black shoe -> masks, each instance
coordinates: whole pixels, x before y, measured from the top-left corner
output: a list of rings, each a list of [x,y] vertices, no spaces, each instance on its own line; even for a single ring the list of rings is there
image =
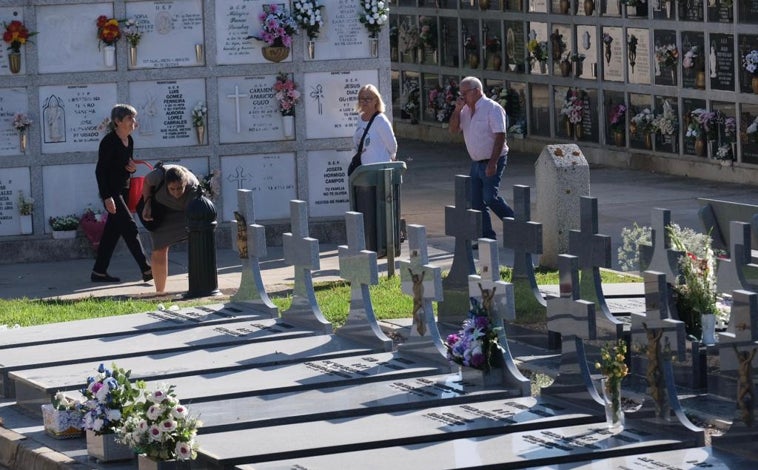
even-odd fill
[[[116,277],[113,277],[107,274],[103,275],[99,274],[93,272],[91,275],[91,281],[94,282],[120,282],[120,279]]]
[[[152,270],[149,270],[142,273],[142,279],[144,282],[148,282],[153,279],[153,277]]]

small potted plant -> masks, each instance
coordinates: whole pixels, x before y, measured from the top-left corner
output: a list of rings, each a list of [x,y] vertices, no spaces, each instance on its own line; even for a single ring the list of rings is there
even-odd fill
[[[80,225],[85,235],[90,242],[94,251],[97,252],[102,234],[103,233],[108,216],[107,212],[101,210],[88,207],[84,212],[80,219]]]
[[[53,239],[70,239],[75,238],[77,229],[79,225],[79,217],[74,214],[70,214],[70,215],[50,217],[48,221],[53,231]]]
[[[139,29],[136,19],[130,18],[123,21],[123,26],[122,33],[128,44],[129,48],[129,63],[130,67],[136,67],[137,63],[137,47],[141,40],[142,33]]]
[[[83,434],[83,417],[80,407],[80,403],[59,391],[53,396],[51,403],[41,405],[45,433],[56,439],[68,439],[81,437]]]
[[[297,34],[298,23],[289,15],[287,11],[277,4],[269,4],[263,6],[263,10],[258,16],[261,26],[261,31],[259,35],[250,37],[264,42],[268,45],[262,48],[262,54],[266,60],[273,62],[280,62],[288,57],[290,48],[292,44],[292,37]]]
[[[102,49],[105,67],[113,67],[115,63],[115,44],[121,37],[121,31],[118,20],[114,18],[109,18],[105,15],[99,15],[96,21],[97,28],[98,48]]]
[[[21,234],[30,234],[33,232],[32,219],[34,200],[33,198],[27,198],[23,190],[20,190],[18,194],[18,209],[20,217]]]
[[[320,11],[325,7],[316,0],[295,0],[293,3],[294,18],[300,28],[305,30],[308,38],[308,52],[310,60],[315,58],[315,40],[318,36],[323,25],[323,19]]]
[[[192,124],[196,131],[196,135],[198,144],[202,145],[204,142],[204,136],[206,123],[207,113],[207,106],[203,101],[199,101],[192,110]]]
[[[152,463],[151,468],[156,468],[155,462],[178,461],[187,461],[196,458],[198,446],[196,439],[197,430],[202,424],[196,417],[191,416],[186,406],[182,405],[176,395],[173,386],[158,385],[149,391],[141,384],[142,389],[130,416],[124,420],[117,432],[119,441],[129,447],[138,454],[138,468],[145,468]]]
[[[283,119],[283,132],[285,137],[290,138],[294,135],[294,125],[295,107],[301,95],[297,89],[295,84],[288,74],[284,73],[279,73],[273,86],[273,89],[280,113]]]
[[[21,68],[21,57],[20,52],[21,46],[29,42],[29,38],[38,33],[30,32],[24,24],[24,23],[18,20],[14,20],[9,23],[4,23],[5,31],[3,34],[3,40],[9,44],[8,50],[12,52],[8,53],[10,71],[15,74],[19,72]]]

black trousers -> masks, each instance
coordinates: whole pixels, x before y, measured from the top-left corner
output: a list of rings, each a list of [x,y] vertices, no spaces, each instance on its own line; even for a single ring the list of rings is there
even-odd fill
[[[116,210],[115,214],[109,213],[100,242],[93,271],[102,274],[106,274],[115,248],[120,237],[123,237],[127,247],[137,263],[141,273],[149,270],[150,266],[147,261],[140,238],[137,225],[130,213],[127,206],[128,190],[124,190],[120,196],[114,199]]]

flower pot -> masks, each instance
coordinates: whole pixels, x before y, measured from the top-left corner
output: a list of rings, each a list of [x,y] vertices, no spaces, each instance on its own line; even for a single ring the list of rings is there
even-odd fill
[[[560,0],[559,5],[559,10],[561,14],[568,14],[570,7],[570,1],[568,0]]]
[[[621,384],[620,380],[611,383],[606,377],[601,380],[601,386],[605,408],[606,422],[609,429],[623,429],[624,423],[624,413],[621,406]]]
[[[488,56],[487,69],[490,70],[500,70],[500,68],[502,61],[498,53],[490,53]]]
[[[705,155],[706,153],[706,144],[704,140],[702,139],[697,139],[694,146],[695,152],[697,156],[701,157]]]
[[[77,231],[75,230],[65,230],[61,231],[53,231],[52,234],[53,239],[61,240],[64,239],[74,239],[76,236]]]
[[[77,410],[58,410],[54,408],[52,404],[45,404],[41,406],[45,433],[56,439],[68,439],[83,437],[82,420],[82,413]]]
[[[197,141],[199,145],[203,145],[205,138],[205,127],[203,126],[196,126],[195,128]]]
[[[151,457],[149,457],[143,454],[138,454],[138,470],[178,470],[190,468],[190,462],[180,461],[174,459],[168,460],[157,460]]]
[[[133,68],[137,66],[137,47],[135,46],[129,46],[128,52],[129,54],[129,67]]]
[[[619,131],[615,131],[613,132],[614,144],[617,146],[621,147],[625,145],[625,135],[623,132]]]
[[[283,132],[284,136],[289,139],[294,136],[294,116],[282,116]]]
[[[26,131],[21,131],[19,134],[19,148],[21,153],[24,154],[26,151],[28,141],[28,137]]]
[[[130,460],[134,458],[134,453],[131,448],[118,442],[115,434],[108,434],[96,435],[94,431],[87,430],[86,435],[87,451],[89,456],[95,459],[100,463],[105,463],[109,462]]]
[[[705,72],[703,71],[697,71],[695,77],[695,87],[698,89],[705,89],[706,81]]]
[[[571,68],[571,64],[572,63],[563,61],[559,63],[559,67],[561,75],[561,76],[566,77],[570,76]]]
[[[20,72],[21,66],[21,56],[20,52],[10,52],[8,55],[9,65],[10,71],[15,74]]]
[[[584,0],[583,7],[584,7],[584,11],[586,16],[590,16],[593,14],[595,6],[594,0]]]
[[[636,123],[635,122],[631,122],[629,126],[629,128],[631,135],[636,135],[638,130],[638,127]]]
[[[545,74],[547,71],[547,66],[546,61],[539,61],[539,69],[541,74]]]
[[[758,76],[754,76],[751,80],[751,86],[753,93],[758,94]]]
[[[479,55],[475,52],[469,52],[468,57],[468,62],[469,68],[475,69],[478,68],[479,62]]]
[[[289,55],[289,48],[285,47],[271,46],[267,46],[262,48],[262,54],[265,59],[271,62],[277,63],[282,61],[286,59]]]
[[[32,215],[20,215],[19,217],[21,234],[25,235],[28,234],[32,234],[33,230]]]
[[[308,40],[307,47],[308,55],[309,59],[313,60],[315,57],[315,41],[313,40]]]
[[[87,220],[84,216],[80,221],[80,226],[85,235],[90,242],[94,251],[97,252],[107,219],[107,213],[103,213],[100,218],[100,220],[93,220],[91,219]]]
[[[111,45],[107,45],[102,47],[104,64],[107,67],[113,67],[115,64],[115,46]]]
[[[702,336],[701,342],[706,345],[709,346],[715,345],[716,343],[715,329],[716,319],[714,314],[704,314],[701,316]]]

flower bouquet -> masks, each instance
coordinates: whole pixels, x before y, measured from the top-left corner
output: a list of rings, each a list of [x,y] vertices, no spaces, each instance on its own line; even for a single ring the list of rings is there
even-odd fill
[[[583,119],[583,103],[575,90],[570,90],[567,95],[561,110],[561,115],[563,115],[567,121],[573,124],[581,123]]]
[[[367,29],[371,38],[376,38],[384,25],[389,21],[389,14],[390,10],[387,3],[382,0],[361,0],[362,12],[360,13],[359,20]]]
[[[290,48],[292,43],[292,37],[297,33],[298,23],[280,6],[276,4],[263,5],[263,10],[258,17],[262,27],[260,35],[250,37],[264,42],[269,46]]]
[[[34,198],[26,198],[23,190],[20,190],[18,194],[18,210],[20,215],[32,215],[33,210]]]
[[[205,195],[213,201],[217,199],[221,192],[220,184],[220,180],[221,174],[219,169],[215,169],[199,181]]]
[[[470,298],[471,306],[468,319],[463,322],[462,328],[458,333],[449,335],[446,339],[447,356],[449,360],[460,365],[477,369],[488,371],[496,365],[495,355],[503,353],[503,348],[498,341],[498,335],[499,327],[495,327],[486,309],[474,298]]]
[[[742,57],[742,65],[751,75],[758,76],[758,50],[752,50]]]
[[[194,128],[205,126],[207,114],[207,107],[203,101],[199,101],[194,107],[192,111],[192,124]]]
[[[609,119],[610,128],[613,133],[623,133],[625,124],[626,113],[627,107],[623,104],[619,103],[612,107]]]
[[[84,212],[80,219],[80,225],[85,235],[90,242],[94,251],[96,252],[99,246],[108,216],[108,213],[88,207]]]
[[[319,36],[320,29],[323,25],[323,21],[320,10],[324,8],[324,5],[319,4],[318,0],[295,0],[293,3],[294,19],[301,29],[305,30],[309,40],[314,40]]]
[[[644,135],[647,134],[654,133],[656,129],[653,124],[655,116],[649,108],[645,108],[630,119],[630,132],[635,136],[638,132]]]
[[[300,92],[296,88],[294,81],[285,73],[279,73],[273,86],[273,90],[275,93],[275,97],[278,103],[279,110],[282,116],[295,116],[295,106],[299,100],[300,96]]]
[[[32,121],[28,118],[26,114],[20,113],[15,113],[13,120],[13,126],[19,134],[24,134],[32,124]]]
[[[420,43],[418,27],[408,21],[404,21],[400,26],[398,34],[399,41],[399,45],[402,49],[405,54],[412,53],[420,46]]]
[[[411,119],[411,123],[416,123],[418,119],[419,101],[419,85],[417,80],[410,79],[406,79],[403,88],[403,94],[405,97],[405,103],[402,105],[401,110],[405,115],[400,117]]]
[[[129,417],[124,420],[123,424],[117,431],[119,441],[133,449],[137,453],[154,460],[160,461],[175,460],[184,461],[196,458],[198,445],[195,439],[198,427],[203,424],[195,417],[190,416],[187,408],[181,404],[174,391],[174,386],[167,386],[160,384],[150,391],[143,388],[135,404]]]
[[[424,16],[419,17],[419,38],[422,46],[432,50],[437,50],[437,37],[436,22],[435,18]]]
[[[135,399],[139,396],[139,389],[131,384],[129,380],[131,372],[118,367],[113,362],[112,369],[108,369],[101,363],[97,370],[97,375],[88,377],[85,388],[81,390],[84,400],[79,407],[84,414],[83,424],[85,430],[93,431],[96,435],[111,434],[115,433],[131,413],[134,406]]]
[[[77,229],[79,225],[79,217],[73,214],[62,216],[50,217],[48,221],[53,231],[72,231]]]
[[[683,69],[691,69],[698,65],[700,54],[698,46],[692,46],[684,55],[682,62]]]
[[[677,64],[679,54],[675,44],[669,44],[667,45],[660,45],[655,48],[655,53],[656,61],[660,69],[672,67]]]
[[[121,32],[118,21],[114,18],[109,18],[104,15],[100,15],[96,21],[97,29],[98,47],[99,49],[101,43],[107,46],[115,45],[115,43],[121,38]]]
[[[621,409],[621,382],[628,374],[628,368],[625,362],[627,350],[626,343],[620,339],[616,342],[611,344],[607,344],[601,348],[600,361],[595,364],[596,369],[600,371],[604,377],[602,380],[602,390],[606,404],[606,417],[609,427],[614,428],[619,426],[623,426],[623,412]]]
[[[545,63],[548,59],[547,50],[547,44],[545,41],[539,42],[535,39],[531,39],[527,44],[527,50],[529,53],[528,61],[529,59],[530,63],[537,61],[541,63]]]
[[[132,18],[123,21],[124,26],[122,30],[122,33],[128,43],[130,47],[137,47],[141,39],[142,34],[139,29],[137,23],[136,19]]]
[[[24,24],[24,23],[18,20],[14,20],[9,23],[4,23],[5,31],[3,34],[3,40],[9,44],[8,50],[14,53],[20,53],[21,46],[29,42],[29,38],[38,33],[34,32],[30,32]]]
[[[60,391],[54,395],[51,403],[41,405],[45,433],[56,439],[65,439],[81,437],[83,432],[82,413],[79,408],[79,402],[66,396]]]

